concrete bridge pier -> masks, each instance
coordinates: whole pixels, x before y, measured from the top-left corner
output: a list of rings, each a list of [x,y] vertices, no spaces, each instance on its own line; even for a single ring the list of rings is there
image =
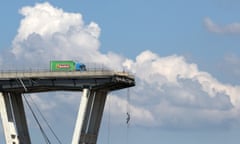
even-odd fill
[[[9,92],[4,93],[0,92],[0,112],[2,120],[2,123],[4,131],[5,139],[7,144],[31,144],[30,138],[28,130],[27,124],[22,97],[21,93],[17,93]]]
[[[108,91],[106,90],[96,90],[84,89],[80,104],[79,110],[78,114],[75,128],[72,141],[72,144],[96,144],[100,125],[101,123],[102,116],[107,95]]]

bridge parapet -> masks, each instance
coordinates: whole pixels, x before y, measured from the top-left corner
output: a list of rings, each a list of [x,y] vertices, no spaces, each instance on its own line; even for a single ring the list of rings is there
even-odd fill
[[[13,91],[22,93],[26,92],[26,87],[28,90],[28,92],[38,92],[59,90],[76,91],[82,91],[82,89],[88,87],[92,89],[106,89],[111,91],[128,87],[134,86],[135,84],[134,76],[130,74],[125,72],[103,71],[71,71],[67,72],[57,71],[53,71],[21,72],[15,71],[17,72],[0,72],[0,91]]]

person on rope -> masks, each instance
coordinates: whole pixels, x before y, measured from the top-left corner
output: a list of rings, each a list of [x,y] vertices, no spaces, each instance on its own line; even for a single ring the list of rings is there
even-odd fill
[[[130,119],[130,115],[127,111],[126,115],[127,113],[126,123],[129,124]]]

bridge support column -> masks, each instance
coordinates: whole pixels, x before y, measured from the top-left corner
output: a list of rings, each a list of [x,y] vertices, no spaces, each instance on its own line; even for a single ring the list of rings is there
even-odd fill
[[[31,144],[25,115],[24,107],[22,99],[21,93],[0,93],[0,111],[4,132],[6,144]]]
[[[72,142],[72,144],[96,144],[97,140],[98,133],[100,126],[103,112],[105,104],[107,94],[107,90],[99,90],[95,91],[87,89],[84,89],[83,92],[79,109],[78,115],[74,132]]]

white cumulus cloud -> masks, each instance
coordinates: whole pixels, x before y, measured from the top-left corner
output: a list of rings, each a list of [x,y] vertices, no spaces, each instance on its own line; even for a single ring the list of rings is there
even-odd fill
[[[188,63],[184,57],[175,55],[165,57],[161,57],[150,51],[144,51],[134,60],[127,59],[124,64],[128,69],[134,71],[138,82],[136,87],[134,90],[133,100],[136,105],[141,105],[149,109],[154,117],[155,123],[159,122],[159,126],[183,126],[187,127],[191,125],[194,127],[202,127],[202,124],[206,124],[210,123],[214,126],[216,122],[224,125],[227,119],[239,121],[237,112],[240,107],[240,99],[238,95],[240,91],[240,87],[222,83],[210,75],[209,73],[199,70],[196,64]],[[215,117],[219,117],[219,119],[215,119]]]
[[[52,59],[70,59],[77,60],[90,63],[92,62],[105,63],[110,65],[112,62],[108,58],[108,56],[113,57],[112,61],[117,61],[121,60],[121,57],[112,56],[112,52],[105,55],[101,54],[98,50],[100,46],[99,37],[101,30],[97,23],[91,21],[90,24],[85,24],[83,20],[82,15],[78,13],[71,13],[65,12],[61,9],[53,7],[52,5],[46,2],[47,3],[41,3],[34,6],[27,6],[22,8],[20,12],[24,17],[21,21],[17,34],[13,42],[13,48],[11,49],[11,53],[18,63],[22,61],[23,64],[26,61],[31,61],[32,65],[46,64]]]

